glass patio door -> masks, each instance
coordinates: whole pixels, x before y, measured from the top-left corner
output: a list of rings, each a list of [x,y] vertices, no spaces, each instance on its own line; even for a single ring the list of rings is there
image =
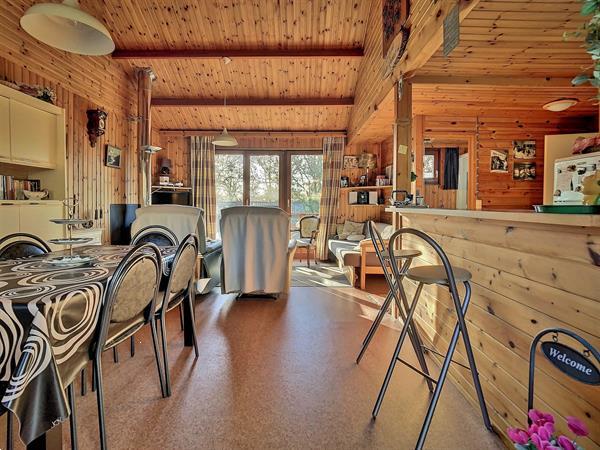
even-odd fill
[[[279,154],[259,154],[253,153],[248,155],[248,161],[249,179],[246,205],[252,206],[275,207],[283,207],[281,200],[281,163]]]

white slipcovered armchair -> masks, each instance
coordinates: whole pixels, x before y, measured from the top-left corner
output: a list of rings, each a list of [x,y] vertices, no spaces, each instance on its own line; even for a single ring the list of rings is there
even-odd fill
[[[235,207],[222,210],[220,223],[223,246],[223,253],[221,277],[221,293],[256,294],[278,295],[289,290],[293,259],[296,248],[296,242],[290,239],[290,216],[280,208],[257,207]]]

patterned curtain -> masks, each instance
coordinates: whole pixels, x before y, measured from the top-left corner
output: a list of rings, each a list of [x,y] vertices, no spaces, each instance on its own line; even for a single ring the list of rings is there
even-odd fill
[[[317,255],[319,259],[324,260],[328,259],[328,238],[336,233],[337,213],[339,198],[339,192],[345,141],[345,137],[325,137],[323,140],[323,180],[320,204],[320,222],[319,233],[317,239]]]
[[[190,136],[192,194],[193,202],[193,206],[199,207],[204,210],[204,218],[206,226],[206,236],[213,239],[216,237],[216,200],[215,177],[215,150],[212,144],[213,136]]]

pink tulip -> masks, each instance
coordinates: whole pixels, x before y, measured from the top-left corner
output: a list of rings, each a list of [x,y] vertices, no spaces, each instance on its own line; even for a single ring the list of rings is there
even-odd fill
[[[541,440],[546,441],[550,441],[551,437],[551,433],[549,432],[545,426],[539,428],[538,433],[537,433]]]
[[[536,424],[541,426],[548,422],[553,423],[554,423],[554,418],[551,414],[545,413],[541,411],[535,409],[531,409],[528,414],[528,415],[532,422]]]
[[[562,435],[560,436],[559,436],[557,441],[560,446],[561,449],[566,450],[576,450],[576,448],[571,440],[567,437],[563,435]]]
[[[549,435],[553,435],[555,430],[555,427],[553,422],[546,422],[543,426],[543,428],[545,428],[549,434]]]
[[[538,434],[534,434],[530,436],[532,443],[533,443],[537,450],[550,450],[551,446],[549,441],[547,440],[541,439],[541,438]]]
[[[514,443],[522,445],[526,445],[529,441],[529,437],[528,433],[524,430],[516,428],[508,428],[507,433],[509,437]]]
[[[580,436],[587,436],[589,433],[587,426],[580,420],[572,416],[567,416],[567,423],[568,427],[575,435]]]

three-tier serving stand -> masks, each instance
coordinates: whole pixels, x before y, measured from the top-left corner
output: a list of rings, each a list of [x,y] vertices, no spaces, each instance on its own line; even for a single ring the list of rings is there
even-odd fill
[[[49,219],[53,223],[62,225],[67,227],[67,238],[60,238],[50,239],[49,242],[53,244],[67,246],[68,250],[68,255],[55,256],[50,261],[57,264],[74,265],[87,263],[92,260],[91,256],[73,254],[73,246],[87,243],[93,240],[92,238],[78,237],[73,237],[72,232],[75,227],[90,222],[86,219],[81,219],[76,217],[76,212],[79,204],[76,196],[71,197],[62,201],[67,211],[67,218],[63,218]]]

